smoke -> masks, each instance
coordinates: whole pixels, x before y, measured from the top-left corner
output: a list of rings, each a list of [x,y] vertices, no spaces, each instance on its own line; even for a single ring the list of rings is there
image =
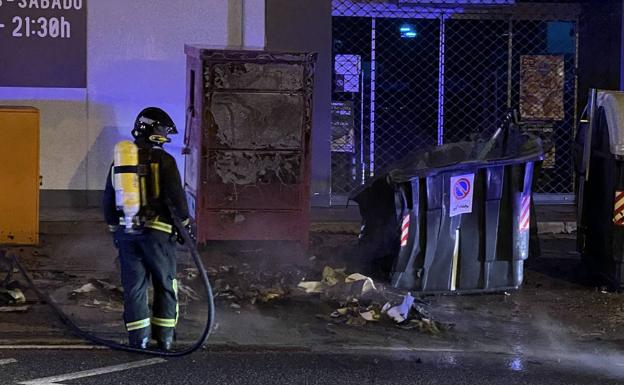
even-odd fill
[[[553,362],[570,369],[585,371],[593,371],[603,375],[619,378],[624,378],[624,354],[612,345],[605,342],[580,340],[572,337],[572,330],[545,314],[535,314],[533,325],[537,333],[535,344],[525,349],[525,357]],[[510,369],[514,370],[513,364],[523,369],[523,361],[519,358],[510,363]]]

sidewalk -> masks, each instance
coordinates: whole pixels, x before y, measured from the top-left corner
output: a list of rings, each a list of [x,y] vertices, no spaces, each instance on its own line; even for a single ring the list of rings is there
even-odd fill
[[[573,255],[574,239],[571,235],[543,236],[541,240],[545,257],[527,263],[524,287],[517,292],[484,295],[425,297],[423,306],[433,320],[449,328],[440,332],[405,330],[387,322],[369,322],[356,327],[337,323],[329,315],[344,304],[315,294],[307,294],[295,287],[302,280],[320,280],[324,266],[341,267],[345,265],[344,257],[357,241],[352,222],[333,221],[313,222],[309,254],[295,257],[282,247],[269,249],[258,244],[246,244],[234,251],[221,246],[201,251],[217,296],[217,326],[208,343],[211,348],[328,350],[345,349],[386,349],[472,350],[520,354],[537,353],[548,350],[614,349],[622,346],[621,329],[624,325],[624,297],[578,284],[577,269],[578,262]],[[42,212],[42,242],[39,248],[25,247],[20,250],[21,259],[31,272],[38,285],[48,291],[79,324],[101,336],[121,340],[125,337],[121,318],[122,306],[115,260],[116,252],[97,210]],[[69,335],[47,306],[39,303],[31,290],[25,290],[29,311],[18,313],[2,313],[0,320],[0,344],[79,344],[83,342]],[[180,343],[192,341],[202,328],[206,312],[200,283],[186,253],[180,252],[178,275],[184,289],[180,293],[181,313],[178,330]],[[387,288],[383,282],[374,282],[383,297],[395,303],[406,293]],[[90,283],[96,287],[88,293],[71,294]]]
[[[576,227],[576,206],[572,205],[538,205],[536,208],[536,214],[539,227],[541,233],[546,233],[573,232]],[[354,229],[356,225],[359,232],[360,217],[358,206],[352,203],[347,207],[313,207],[311,211],[311,222],[312,226],[326,226],[330,224],[348,226],[348,228]],[[47,207],[41,209],[40,218],[42,222],[75,221],[102,221],[102,216],[101,209],[96,207],[78,209],[72,208]]]

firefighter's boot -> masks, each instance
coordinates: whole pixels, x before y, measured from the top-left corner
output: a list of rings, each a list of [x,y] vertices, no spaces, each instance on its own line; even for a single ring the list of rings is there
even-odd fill
[[[153,337],[157,342],[159,349],[163,351],[169,351],[172,349],[175,338],[175,328],[164,327],[160,328],[155,326],[155,333]]]
[[[136,330],[129,331],[129,345],[134,348],[141,349],[147,349],[150,337],[150,327]]]

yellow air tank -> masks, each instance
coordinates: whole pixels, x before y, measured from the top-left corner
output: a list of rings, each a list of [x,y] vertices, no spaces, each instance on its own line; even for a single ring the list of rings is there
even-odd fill
[[[140,209],[141,203],[140,196],[141,196],[138,171],[139,158],[137,145],[129,141],[121,141],[115,146],[114,153],[114,182],[116,202],[117,208],[123,211],[126,232],[132,232],[136,217]]]

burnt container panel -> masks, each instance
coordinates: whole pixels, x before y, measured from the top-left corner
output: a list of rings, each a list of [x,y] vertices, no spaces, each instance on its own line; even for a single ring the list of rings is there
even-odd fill
[[[214,78],[214,89],[269,90],[286,90],[299,91],[304,90],[305,84],[304,80],[305,72],[305,68],[301,65],[297,63],[280,63],[230,62],[229,63],[215,64],[210,73],[210,68],[206,68],[206,75],[208,79]],[[295,60],[300,57],[296,54]]]
[[[211,208],[246,209],[262,209],[299,210],[301,203],[301,188],[302,160],[300,152],[235,151],[229,150],[208,151],[206,167],[208,171],[207,180],[210,187],[210,193],[205,195],[206,206]]]
[[[316,55],[311,53],[288,53],[251,50],[235,50],[196,46],[187,46],[187,132],[185,136],[186,169],[185,182],[188,199],[198,225],[198,241],[203,242],[217,240],[290,240],[307,245],[309,221],[310,145],[312,106],[312,88]]]
[[[294,130],[293,126],[301,127],[303,123],[303,115],[305,107],[305,101],[302,95],[292,95],[276,93],[244,93],[224,92],[213,95],[210,107],[216,125],[214,133],[216,139],[208,145],[218,148],[243,149],[263,149],[267,148],[280,149],[301,149],[303,133],[299,130]]]

